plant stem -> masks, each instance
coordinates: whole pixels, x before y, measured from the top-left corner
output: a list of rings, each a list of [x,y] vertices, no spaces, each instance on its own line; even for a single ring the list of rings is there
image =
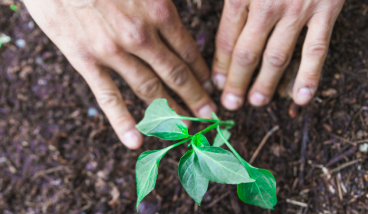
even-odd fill
[[[169,145],[170,149],[171,149],[182,144],[183,144],[188,141],[192,139],[193,138],[187,138],[183,140],[170,146]]]
[[[216,129],[217,129],[217,131],[221,137],[224,141],[227,146],[237,158],[242,164],[244,160],[245,161],[237,152],[232,146],[226,139],[222,133],[220,129],[220,128],[219,124]]]
[[[208,122],[219,123],[219,125],[230,126],[234,126],[235,124],[233,120],[223,121],[212,119],[197,118],[191,117],[181,116],[180,119],[184,120],[200,122]]]

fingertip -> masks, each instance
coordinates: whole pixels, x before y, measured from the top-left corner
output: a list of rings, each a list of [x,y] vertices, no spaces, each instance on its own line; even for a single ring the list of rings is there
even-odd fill
[[[260,107],[267,104],[269,101],[269,100],[266,96],[261,93],[258,92],[254,92],[253,94],[252,92],[248,99],[251,105],[256,107]]]
[[[224,88],[226,81],[226,77],[222,74],[216,74],[215,76],[214,74],[213,81],[213,82],[218,90],[222,90]]]
[[[243,103],[243,98],[239,96],[232,93],[225,93],[222,97],[222,105],[227,109],[232,111],[235,110],[239,109]]]
[[[212,117],[212,112],[217,112],[217,106],[213,103],[209,103],[211,104],[207,104],[200,108],[199,112],[198,110],[199,117],[206,119],[211,119]]]
[[[301,87],[297,89],[297,90],[294,94],[293,98],[294,102],[298,105],[304,105],[308,104],[313,97],[316,90],[308,87]]]
[[[143,137],[141,133],[136,129],[134,129],[126,132],[121,136],[119,136],[120,139],[125,146],[130,149],[136,149],[140,148],[143,142]]]

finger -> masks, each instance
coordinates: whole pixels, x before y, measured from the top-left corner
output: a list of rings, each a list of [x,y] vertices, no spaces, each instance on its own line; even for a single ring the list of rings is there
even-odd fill
[[[158,26],[159,32],[163,39],[167,44],[170,48],[181,60],[187,64],[199,82],[208,93],[212,93],[214,89],[210,80],[210,73],[208,67],[205,62],[201,54],[197,44],[189,33],[186,28],[182,23],[178,14],[175,7],[171,1],[162,1],[167,5],[158,5],[158,9],[154,10],[154,18]]]
[[[238,1],[226,0],[225,3],[219,27],[216,38],[216,49],[213,62],[212,69],[212,79],[218,89],[222,90],[225,86],[226,78],[230,65],[232,53],[238,38],[246,22],[247,17],[248,13],[247,6],[247,1]]]
[[[74,59],[69,59],[73,65],[82,75],[90,87],[96,98],[98,103],[110,122],[115,132],[119,138],[125,146],[131,149],[136,149],[140,147],[143,141],[143,138],[141,134],[135,127],[136,124],[135,121],[129,112],[117,87],[111,78],[109,73],[104,67],[98,66],[93,63],[78,62]]]
[[[272,34],[267,43],[266,49],[264,51],[261,69],[257,78],[249,92],[248,98],[250,103],[254,106],[261,106],[267,104],[271,99],[274,93],[279,81],[282,76],[283,72],[289,63],[296,43],[300,32],[305,23],[298,19],[292,19],[287,16],[280,20],[277,24]]]
[[[156,99],[161,98],[167,99],[169,106],[176,112],[180,115],[189,116],[189,114],[184,110],[169,96],[167,92],[164,88],[162,84],[160,79],[155,75],[151,69],[144,65],[142,61],[131,55],[120,51],[118,47],[106,48],[112,45],[110,44],[99,43],[95,49],[98,54],[105,65],[111,68],[120,74],[132,89],[138,97],[148,104],[149,104]]]
[[[304,105],[308,103],[312,98],[317,90],[318,84],[322,69],[328,50],[329,43],[332,32],[332,29],[335,19],[331,18],[327,18],[321,14],[320,16],[316,15],[311,18],[308,23],[308,30],[306,38],[303,46],[301,63],[295,82],[293,89],[293,98],[296,104],[300,105]]]
[[[247,23],[238,40],[234,49],[228,76],[221,99],[224,106],[230,110],[236,110],[244,103],[244,96],[254,70],[259,62],[259,60],[269,33],[277,21],[279,17],[273,15],[272,13],[257,9],[252,9],[251,7]]]
[[[182,61],[173,53],[157,38],[148,43],[143,50],[142,47],[137,47],[132,49],[140,58],[145,60],[156,72],[166,84],[178,94],[197,117],[207,118],[211,118],[211,113],[216,111],[216,106],[194,76],[187,65]]]

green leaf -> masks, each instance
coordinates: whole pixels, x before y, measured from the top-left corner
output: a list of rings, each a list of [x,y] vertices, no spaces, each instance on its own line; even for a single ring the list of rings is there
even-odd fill
[[[247,163],[246,161],[242,160],[242,162],[246,168],[249,174],[256,181],[252,183],[242,183],[237,186],[237,192],[239,197],[243,202],[261,207],[265,209],[273,209],[277,202],[276,189],[276,182],[274,176],[268,170],[256,168]]]
[[[198,147],[194,144],[192,144],[195,152],[194,162],[196,171],[204,177],[212,181],[219,183],[235,184],[253,182],[255,181],[251,178],[250,178],[248,173],[244,167],[236,158],[232,153],[224,149],[217,147],[206,146],[202,147]]]
[[[143,152],[138,158],[138,160],[136,164],[136,172],[137,194],[137,201],[136,206],[138,212],[138,206],[142,199],[154,189],[157,178],[159,161],[160,161],[162,157],[166,154],[168,150],[172,148],[172,146],[166,148],[161,150],[149,151]]]
[[[194,136],[191,142],[195,144],[195,146],[200,147],[206,146],[210,146],[210,145],[206,137],[202,134],[198,134],[194,135]]]
[[[209,180],[200,175],[195,169],[194,164],[194,156],[195,156],[193,151],[192,149],[190,150],[184,154],[180,160],[178,168],[179,179],[187,193],[191,196],[198,205],[202,205],[201,204],[202,199],[208,188]]]
[[[213,146],[218,147],[223,146],[221,145],[225,144],[225,142],[222,137],[221,137],[219,133],[218,132],[214,140]],[[227,129],[221,129],[222,134],[223,134],[227,141],[230,138],[231,134]]]
[[[180,120],[182,117],[169,107],[166,99],[155,99],[147,109],[144,118],[135,126],[139,131],[148,136],[155,136],[165,140],[177,140],[184,139],[189,137],[188,130],[185,124]]]

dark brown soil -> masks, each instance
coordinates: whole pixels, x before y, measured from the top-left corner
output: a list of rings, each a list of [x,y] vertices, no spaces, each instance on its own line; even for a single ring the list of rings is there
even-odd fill
[[[7,5],[0,5],[0,32],[12,37],[12,42],[0,48],[0,211],[7,213],[135,213],[136,192],[134,168],[138,155],[144,151],[158,149],[168,146],[171,142],[146,137],[143,147],[136,151],[127,150],[118,140],[83,79],[70,65],[61,53],[33,22],[23,4],[16,2],[20,9],[16,12],[11,11]],[[257,109],[248,105],[236,112],[230,112],[220,109],[219,116],[224,119],[234,119],[237,125],[232,131],[231,143],[246,160],[250,159],[266,133],[276,125],[280,125],[280,130],[271,136],[256,158],[254,166],[268,169],[274,174],[277,181],[278,204],[272,212],[242,203],[237,197],[235,185],[211,184],[201,207],[197,207],[181,186],[177,174],[177,163],[186,150],[185,146],[171,150],[161,161],[156,188],[142,203],[142,213],[237,213],[368,213],[368,170],[367,153],[359,150],[368,138],[368,3],[360,0],[347,0],[335,27],[318,94],[312,103],[289,114],[290,100],[276,97],[268,107]],[[202,8],[198,9],[196,5],[188,6],[186,1],[175,0],[181,17],[199,44],[206,60],[211,64],[214,48],[214,38],[221,13],[222,1],[202,0]],[[137,121],[141,119],[147,106],[136,97],[123,80],[115,75],[116,82],[128,104],[129,108]],[[95,107],[99,113],[95,116],[88,116],[88,111]],[[294,57],[300,59],[301,38]],[[22,49],[16,45],[18,38],[26,41]],[[218,104],[220,92],[213,94],[213,98]],[[192,126],[192,133],[205,125]],[[300,202],[308,208],[294,204]],[[208,134],[209,139],[213,139],[212,134]]]

